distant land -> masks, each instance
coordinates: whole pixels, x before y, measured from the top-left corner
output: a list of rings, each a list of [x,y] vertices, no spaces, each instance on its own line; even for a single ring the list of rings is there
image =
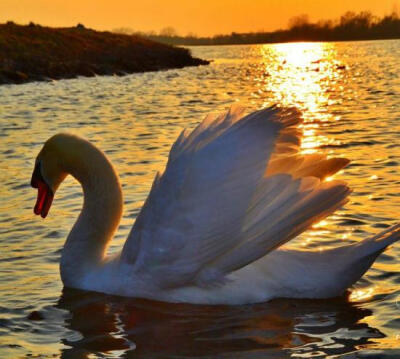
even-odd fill
[[[125,33],[132,33],[139,34],[150,39],[168,44],[181,45],[215,45],[238,44],[276,43],[289,42],[312,41],[348,41],[363,40],[396,39],[400,39],[400,19],[396,11],[381,18],[376,17],[372,13],[364,11],[360,13],[348,12],[343,15],[337,20],[320,21],[316,23],[310,23],[307,15],[299,15],[289,20],[289,25],[288,29],[269,32],[233,33],[225,35],[216,35],[212,37],[198,37],[194,34],[190,34],[186,36],[179,36],[176,32],[174,28],[170,27],[161,30],[159,34],[154,33],[146,33],[136,32],[128,28],[115,29],[114,32]]]
[[[55,79],[73,78],[79,76],[114,75],[179,68],[208,64],[208,61],[192,57],[189,50],[164,44],[135,35],[117,34],[109,32],[101,32],[89,29],[80,24],[72,28],[55,28],[45,27],[31,23],[25,26],[19,25],[12,22],[0,25],[0,84],[17,83]]]

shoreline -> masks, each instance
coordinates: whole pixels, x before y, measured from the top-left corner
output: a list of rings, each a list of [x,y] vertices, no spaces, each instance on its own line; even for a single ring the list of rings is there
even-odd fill
[[[195,44],[175,45],[177,46],[200,47],[225,46],[233,46],[264,45],[270,45],[285,44],[308,43],[335,43],[358,42],[363,42],[386,41],[396,41],[400,40],[400,37],[396,38],[390,38],[366,39],[344,40],[295,40],[291,41],[271,42],[250,42],[236,43],[210,44]],[[211,62],[213,60],[207,60]]]
[[[121,76],[129,74],[181,68],[189,66],[208,65],[209,61],[193,57],[188,49],[164,44],[137,36],[117,34],[92,30],[80,25],[70,28],[53,28],[32,24],[24,26],[9,22],[5,24],[0,24],[0,84],[19,84],[36,81],[46,81],[76,78],[80,76],[87,77],[92,77],[100,75],[114,75]]]

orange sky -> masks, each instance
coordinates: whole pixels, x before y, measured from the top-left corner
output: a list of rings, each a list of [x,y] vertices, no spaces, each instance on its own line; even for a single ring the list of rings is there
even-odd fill
[[[400,11],[400,0],[333,0],[329,1],[315,0],[165,0],[0,0],[0,22],[12,20],[18,23],[27,23],[31,21],[48,26],[73,26],[80,22],[89,27],[101,30],[109,30],[120,27],[129,27],[136,30],[147,31],[153,30],[157,31],[168,26],[173,26],[182,36],[192,31],[198,35],[212,35],[218,33],[240,32],[266,30],[273,30],[286,27],[289,18],[301,14],[307,13],[312,21],[322,19],[335,19],[348,10],[357,11],[368,10],[379,16],[389,13],[397,6]]]

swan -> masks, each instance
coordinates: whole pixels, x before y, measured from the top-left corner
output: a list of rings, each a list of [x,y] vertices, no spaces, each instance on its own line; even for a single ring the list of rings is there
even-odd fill
[[[377,235],[359,242],[321,251],[291,250],[280,247],[345,204],[351,191],[344,181],[323,181],[350,163],[345,158],[328,158],[321,154],[302,154],[300,148],[302,115],[298,110],[275,105],[244,115],[244,109],[237,107],[218,115],[208,115],[192,132],[184,130],[172,146],[165,171],[156,175],[149,194],[120,253],[112,256],[105,254],[121,218],[123,201],[119,178],[108,159],[100,150],[83,138],[67,133],[57,134],[47,140],[36,158],[31,184],[38,192],[34,213],[46,218],[57,189],[66,176],[70,174],[81,183],[84,194],[83,208],[63,247],[60,263],[61,278],[65,286],[74,288],[130,297],[139,297],[170,302],[183,302],[201,304],[241,304],[263,302],[278,297],[307,298],[326,298],[340,295],[363,275],[382,251],[400,238],[400,224],[390,227]]]

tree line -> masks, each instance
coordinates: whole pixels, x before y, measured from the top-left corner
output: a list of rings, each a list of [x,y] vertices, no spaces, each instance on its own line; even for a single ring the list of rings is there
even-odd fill
[[[178,35],[174,28],[170,27],[165,28],[158,33],[152,32],[136,32],[128,28],[114,29],[115,32],[135,34],[157,41],[174,45],[210,45],[243,44],[272,43],[303,41],[340,41],[363,40],[392,39],[400,38],[400,19],[396,11],[380,18],[367,11],[364,11],[359,13],[347,12],[336,20],[328,20],[311,23],[307,15],[299,15],[289,20],[289,25],[288,29],[280,30],[269,32],[258,32],[240,33],[234,32],[224,35],[217,35],[210,37],[199,37],[194,34],[189,34],[185,36]]]

